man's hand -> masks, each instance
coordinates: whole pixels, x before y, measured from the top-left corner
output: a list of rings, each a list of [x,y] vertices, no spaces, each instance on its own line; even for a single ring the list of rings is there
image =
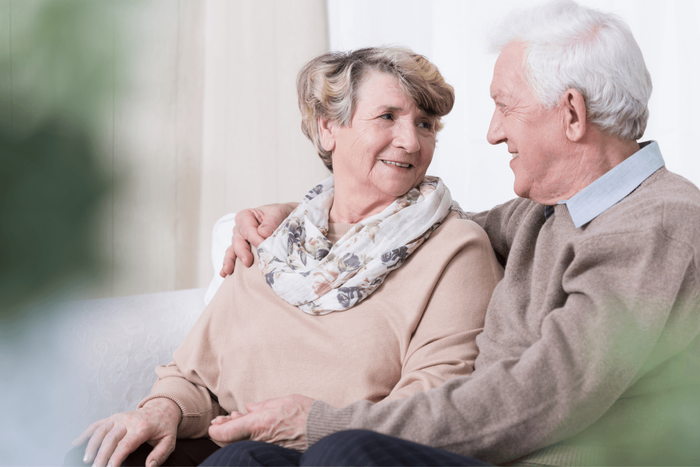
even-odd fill
[[[253,256],[251,250],[251,244],[257,248],[265,239],[269,237],[282,222],[296,207],[298,203],[287,203],[285,204],[272,204],[253,209],[246,209],[237,213],[235,220],[236,225],[233,230],[232,244],[226,251],[222,268],[220,273],[221,278],[233,273],[236,258],[240,259],[247,268],[253,264]]]
[[[212,425],[209,429],[209,435],[213,440],[228,443],[247,439],[277,444],[284,447],[301,451],[306,450],[306,421],[313,399],[299,395],[291,395],[283,398],[273,399],[258,403],[245,404],[249,414],[232,413],[231,415],[218,417],[212,421]]]
[[[94,423],[77,438],[72,444],[77,447],[88,441],[83,461],[89,463],[94,461],[93,466],[102,467],[108,464],[115,466],[119,465],[144,442],[148,442],[154,446],[146,461],[146,466],[151,467],[161,465],[174,450],[176,441],[177,428],[181,418],[181,410],[173,401],[163,398],[149,400],[142,408],[132,412],[120,413]]]

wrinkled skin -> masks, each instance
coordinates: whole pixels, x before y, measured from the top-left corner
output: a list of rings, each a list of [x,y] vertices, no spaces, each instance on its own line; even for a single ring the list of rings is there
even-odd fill
[[[284,447],[304,452],[307,443],[305,430],[307,415],[314,400],[300,395],[292,395],[281,398],[268,400],[263,402],[246,404],[247,415],[235,412],[227,416],[220,416],[214,419],[209,430],[209,435],[213,440],[228,443],[247,439],[277,444]]]
[[[222,268],[220,272],[222,278],[233,273],[236,258],[240,259],[245,267],[250,267],[253,262],[253,255],[251,251],[251,244],[257,248],[264,239],[268,238],[297,205],[296,203],[266,205],[255,209],[246,209],[238,212],[235,219],[236,223],[233,231],[232,244],[226,251]]]
[[[177,404],[168,399],[158,398],[147,402],[142,408],[131,412],[119,413],[90,425],[72,444],[76,447],[87,443],[83,461],[87,464],[91,462],[97,467],[121,465],[128,455],[135,451],[139,446],[146,442],[154,446],[146,461],[146,466],[155,467],[163,463],[175,448],[177,433],[177,428],[181,418],[181,412]]]

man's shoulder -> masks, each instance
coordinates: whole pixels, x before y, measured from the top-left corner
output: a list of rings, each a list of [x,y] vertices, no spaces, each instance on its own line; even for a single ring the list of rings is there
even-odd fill
[[[700,191],[692,182],[664,168],[660,168],[624,199],[604,213],[590,224],[589,233],[600,230],[626,232],[653,229],[666,236],[689,242],[700,242]]]
[[[691,182],[683,177],[668,170],[664,167],[653,174],[625,199],[620,204],[631,212],[644,206],[649,206],[659,210],[664,217],[664,222],[677,221],[684,223],[691,220],[697,220],[700,215],[700,190]]]

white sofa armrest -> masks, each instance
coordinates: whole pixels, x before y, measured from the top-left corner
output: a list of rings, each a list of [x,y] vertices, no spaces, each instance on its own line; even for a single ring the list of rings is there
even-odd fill
[[[115,413],[134,409],[142,398],[148,395],[156,379],[155,366],[170,363],[174,351],[180,344],[204,309],[204,289],[191,289],[161,293],[74,302],[71,309],[66,309],[61,348],[73,376],[74,387],[70,394],[77,409],[75,420],[79,428]]]
[[[0,332],[4,337],[0,343],[0,369],[3,375],[0,385],[0,408],[6,423],[0,424],[0,465],[61,465],[65,454],[71,449],[70,442],[92,423],[115,413],[135,409],[139,401],[148,394],[156,379],[155,366],[170,362],[174,352],[204,309],[205,288],[142,295],[52,304],[36,310],[28,310],[22,323],[13,334],[8,335],[12,329],[7,327]]]

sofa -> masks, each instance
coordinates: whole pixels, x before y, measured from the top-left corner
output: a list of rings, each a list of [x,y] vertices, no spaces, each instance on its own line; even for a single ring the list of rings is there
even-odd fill
[[[235,213],[223,217],[215,224],[212,235],[212,255],[213,277],[210,287],[94,300],[72,301],[38,307],[27,312],[15,329],[3,328],[0,343],[0,369],[4,376],[0,382],[0,409],[5,415],[0,431],[0,465],[61,465],[63,456],[71,447],[69,443],[93,422],[119,412],[135,409],[139,401],[148,394],[156,379],[155,366],[171,361],[173,352],[193,325],[223,280],[218,276],[225,250],[230,244]]]

